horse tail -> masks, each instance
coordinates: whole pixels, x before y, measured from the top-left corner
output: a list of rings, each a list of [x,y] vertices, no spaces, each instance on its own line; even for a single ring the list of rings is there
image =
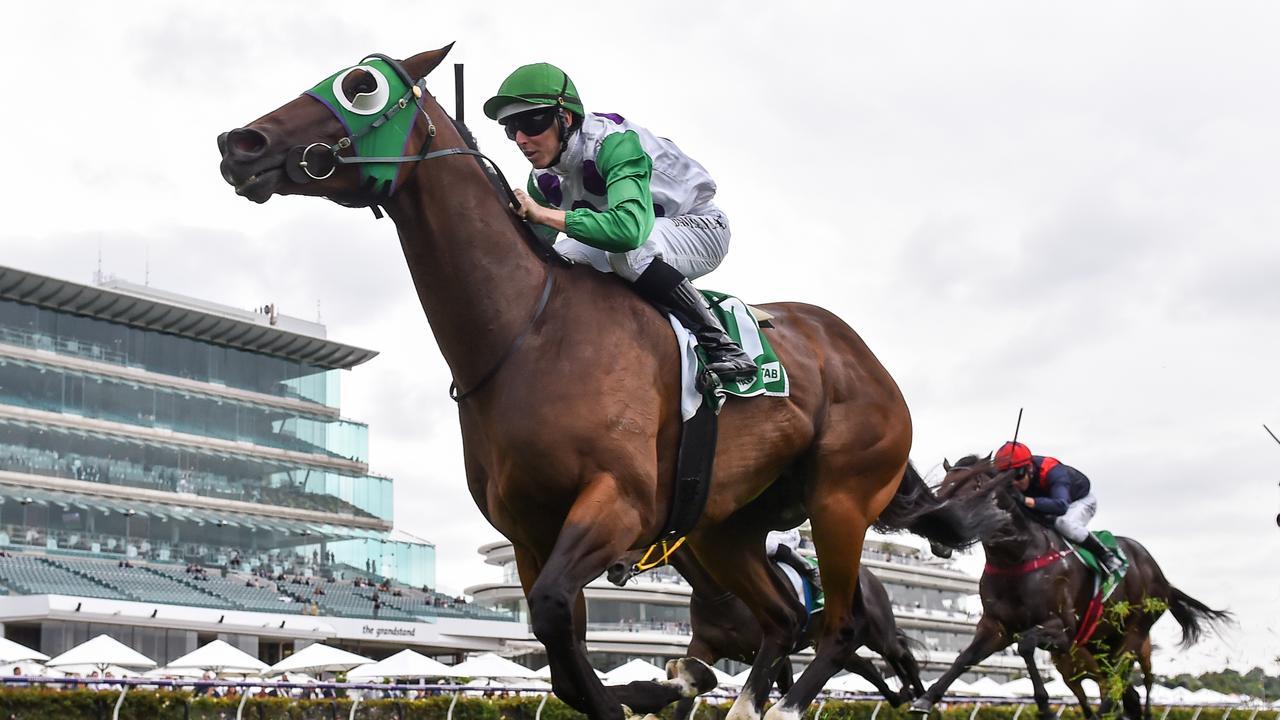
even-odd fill
[[[909,463],[895,495],[873,526],[881,532],[894,532],[907,531],[921,536],[936,544],[954,550],[964,549],[976,543],[983,533],[993,530],[1000,525],[1001,517],[989,500],[988,493],[976,493],[946,500],[938,498],[916,470],[913,464]]]
[[[1217,629],[1220,624],[1232,621],[1233,617],[1230,612],[1222,610],[1214,610],[1176,588],[1171,588],[1169,607],[1171,613],[1183,629],[1181,647],[1187,648],[1198,642],[1207,628]]]
[[[928,652],[928,646],[923,642],[907,634],[900,629],[895,629],[895,634],[903,647],[908,649],[909,652]]]

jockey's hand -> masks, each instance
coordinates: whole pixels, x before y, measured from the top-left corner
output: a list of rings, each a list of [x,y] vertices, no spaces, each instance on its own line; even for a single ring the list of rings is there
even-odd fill
[[[536,222],[537,213],[542,207],[535,201],[523,190],[516,188],[513,192],[519,205],[513,208],[518,216],[531,222]]]
[[[535,224],[547,226],[561,232],[565,232],[565,211],[554,208],[543,207],[523,190],[517,188],[513,191],[519,206],[512,208],[519,216]]]

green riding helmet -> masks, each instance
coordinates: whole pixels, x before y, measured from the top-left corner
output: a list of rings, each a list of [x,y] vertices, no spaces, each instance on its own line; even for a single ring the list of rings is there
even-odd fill
[[[496,94],[484,103],[483,110],[487,117],[494,120],[500,120],[509,115],[542,106],[551,107],[561,107],[570,111],[580,118],[585,116],[583,105],[573,82],[564,71],[548,63],[536,63],[519,67],[504,80]]]

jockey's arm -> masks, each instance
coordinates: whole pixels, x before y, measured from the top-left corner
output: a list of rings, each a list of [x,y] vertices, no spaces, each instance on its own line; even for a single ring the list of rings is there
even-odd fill
[[[536,204],[537,208],[529,208],[529,212],[524,216],[530,221],[533,231],[547,242],[554,242],[558,233],[564,231],[564,212],[556,208],[548,207],[549,203],[535,183],[533,173],[530,173],[527,180],[527,193],[530,199]]]
[[[609,209],[598,212],[584,207],[565,213],[565,231],[568,236],[588,245],[610,252],[626,252],[638,248],[647,240],[655,221],[650,186],[652,160],[640,144],[639,136],[633,131],[609,134],[603,141],[597,157],[597,169],[605,182]]]
[[[1048,496],[1037,496],[1034,500],[1033,509],[1045,515],[1054,516],[1060,516],[1066,513],[1067,508],[1071,503],[1070,490],[1071,486],[1069,474],[1065,466],[1059,465],[1051,470],[1045,478],[1048,484],[1049,492]]]

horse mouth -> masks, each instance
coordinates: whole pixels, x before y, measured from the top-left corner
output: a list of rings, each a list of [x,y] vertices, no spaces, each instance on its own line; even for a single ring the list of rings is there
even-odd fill
[[[279,168],[270,168],[258,172],[238,183],[233,183],[237,194],[259,204],[265,203],[274,193],[281,181],[283,174],[283,170]]]

